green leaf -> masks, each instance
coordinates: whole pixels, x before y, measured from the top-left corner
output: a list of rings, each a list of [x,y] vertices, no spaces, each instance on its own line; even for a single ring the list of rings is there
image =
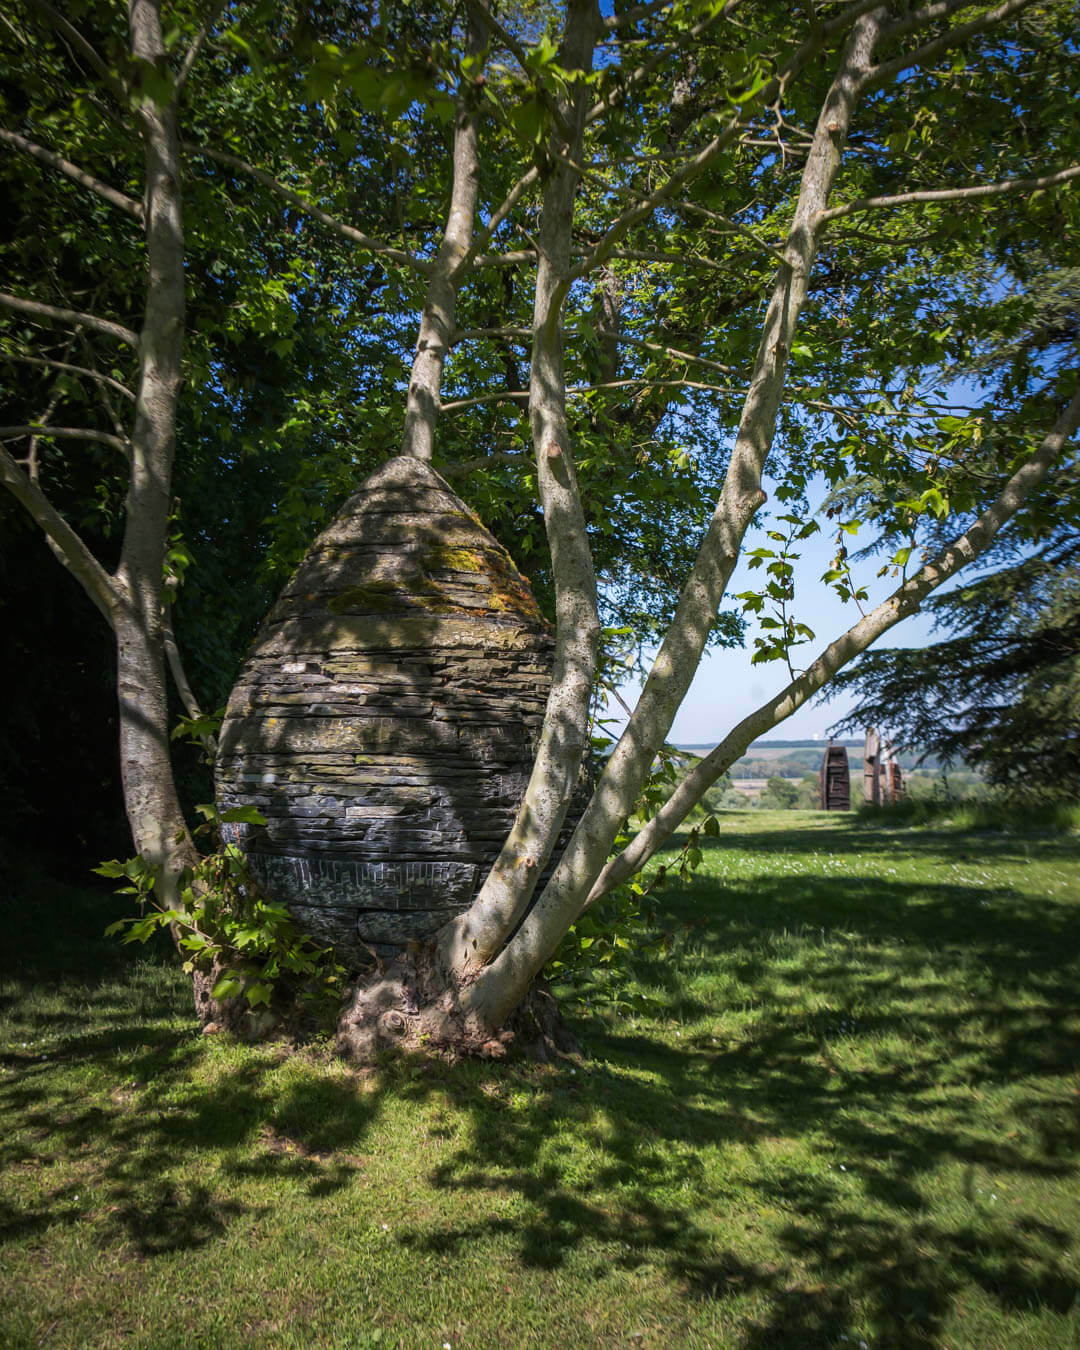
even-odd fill
[[[245,823],[260,826],[265,826],[267,822],[265,817],[255,808],[251,806],[238,806],[227,810],[219,816],[222,823]]]

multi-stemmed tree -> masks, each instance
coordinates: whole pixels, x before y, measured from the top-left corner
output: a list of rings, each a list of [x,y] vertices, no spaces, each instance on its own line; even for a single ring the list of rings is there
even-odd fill
[[[38,0],[26,12],[52,31],[58,70],[78,61],[95,80],[92,117],[132,119],[147,147],[142,205],[48,146],[40,93],[11,115],[7,144],[145,225],[148,285],[142,331],[22,293],[2,300],[14,315],[136,345],[139,361],[131,429],[109,432],[28,421],[1,434],[29,439],[24,466],[4,451],[2,473],[118,632],[125,786],[136,845],[166,876],[190,855],[169,773],[162,682],[162,594],[183,319],[180,170],[217,210],[198,229],[235,243],[235,221],[283,228],[301,260],[331,250],[327,300],[380,423],[399,406],[399,453],[433,461],[491,522],[537,579],[557,624],[553,683],[530,784],[503,850],[468,911],[441,930],[435,948],[363,983],[343,1021],[346,1041],[396,1004],[398,1034],[491,1045],[576,917],[640,868],[750,740],[782,721],[856,656],[988,548],[1009,523],[1034,530],[1070,468],[1068,445],[1080,419],[1075,363],[1040,369],[1014,390],[1016,408],[986,453],[987,407],[959,408],[942,379],[978,338],[949,317],[977,315],[1000,291],[1031,286],[1036,247],[1065,249],[1079,154],[1066,96],[1075,78],[1075,16],[1067,3],[820,4],[795,10],[766,3],[642,4],[603,17],[593,0],[501,13],[487,6],[330,7],[316,19],[285,6],[215,10],[170,63],[153,3],[132,3],[130,54],[109,56]],[[785,685],[688,773],[653,821],[611,856],[717,623],[725,590],[771,481],[777,502],[767,543],[752,552],[766,582],[743,601],[762,626],[758,654],[787,670]],[[826,578],[862,609],[857,622],[804,665],[792,566],[799,540],[818,527],[806,500],[815,473],[835,484],[857,472],[875,484],[873,517],[905,540],[890,557],[897,588],[872,605],[842,545]],[[110,436],[131,460],[125,540],[115,575],[91,557],[37,483],[43,434]],[[639,699],[560,858],[552,859],[588,740],[605,624],[624,629],[657,646]],[[312,283],[301,263],[277,280],[286,347]],[[320,461],[327,482],[339,482],[365,458],[336,445]],[[229,352],[199,368],[194,401],[229,378]],[[409,309],[421,319],[405,391],[398,342]],[[24,363],[37,357],[18,328],[5,349]],[[940,546],[919,559],[925,521],[935,522]],[[377,200],[361,189],[377,163],[384,171]],[[176,130],[181,92],[190,121]]]

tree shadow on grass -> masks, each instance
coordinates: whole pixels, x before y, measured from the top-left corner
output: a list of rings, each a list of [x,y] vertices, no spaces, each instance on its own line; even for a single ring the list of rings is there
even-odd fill
[[[595,1257],[595,1273],[659,1271],[693,1303],[738,1326],[745,1350],[833,1345],[870,1317],[877,1346],[939,1346],[954,1306],[974,1287],[1006,1314],[1040,1308],[1067,1315],[1076,1297],[1071,1234],[1045,1214],[994,1211],[982,1182],[1068,1181],[1075,1176],[1080,1124],[1062,1080],[1080,1061],[1072,942],[1062,907],[1003,890],[971,919],[978,892],[960,885],[876,883],[871,901],[857,878],[777,878],[726,884],[700,882],[668,896],[674,918],[703,912],[710,920],[674,962],[638,962],[668,1024],[583,1021],[588,1057],[572,1066],[396,1064],[365,1094],[346,1079],[300,1078],[283,1090],[266,1085],[265,1058],[239,1058],[202,1083],[191,1073],[203,1043],[181,1025],[188,1006],[182,979],[134,978],[136,1015],[121,986],[82,986],[87,1027],[69,1010],[29,1005],[28,1024],[50,1037],[47,1063],[30,1049],[9,1051],[4,1062],[18,1074],[0,1081],[0,1111],[20,1124],[20,1136],[0,1139],[0,1164],[37,1170],[95,1148],[112,1231],[144,1259],[210,1246],[260,1208],[215,1190],[207,1175],[278,1180],[280,1203],[307,1204],[355,1183],[373,1123],[389,1095],[423,1106],[447,1106],[466,1122],[461,1146],[443,1145],[412,1186],[460,1196],[468,1217],[416,1220],[397,1226],[393,1240],[417,1254],[463,1255],[485,1242],[541,1273]],[[702,1015],[710,1000],[698,989],[686,996],[681,980],[724,962],[727,976],[753,987],[757,1017],[735,1036],[677,1027],[676,1019]],[[81,1221],[67,1181],[21,1211],[0,1211],[0,1239],[37,1241],[48,1227]],[[56,1060],[113,1075],[116,1091],[89,1104],[76,1084],[58,1090],[48,1075]],[[976,1110],[977,1092],[1019,1079],[1024,1085],[1008,1110],[1023,1126],[1008,1134]],[[858,918],[848,957],[832,941],[791,947],[783,932],[850,926]],[[965,1176],[963,1192],[946,1203],[929,1189],[943,1161]],[[826,995],[826,1006],[812,1011],[790,991],[805,984]],[[958,1005],[943,996],[975,971],[979,988]],[[840,1041],[868,1047],[863,1064],[836,1053]],[[174,1167],[188,1152],[200,1158],[199,1179]]]

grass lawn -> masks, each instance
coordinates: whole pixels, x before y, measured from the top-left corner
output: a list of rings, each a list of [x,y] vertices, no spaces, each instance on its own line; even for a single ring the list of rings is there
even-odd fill
[[[9,886],[0,1028],[0,1346],[559,1347],[993,1347],[1080,1346],[1080,838],[881,826],[838,814],[727,812],[694,883],[662,892],[663,921],[676,934],[669,956],[639,962],[616,1007],[585,995],[570,1008],[586,1054],[573,1066],[401,1064],[358,1078],[318,1047],[296,1056],[195,1035],[184,978],[169,962],[137,961],[98,937],[120,901],[21,876]]]

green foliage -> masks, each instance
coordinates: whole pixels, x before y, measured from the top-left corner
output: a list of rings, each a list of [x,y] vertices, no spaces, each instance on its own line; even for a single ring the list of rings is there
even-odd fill
[[[322,948],[297,929],[285,907],[267,900],[261,893],[238,846],[221,842],[220,825],[230,823],[266,824],[264,818],[252,807],[237,807],[221,813],[211,804],[198,808],[205,821],[195,834],[212,833],[218,847],[178,877],[175,902],[162,899],[159,873],[141,857],[104,862],[93,870],[100,875],[124,881],[117,893],[135,896],[140,915],[117,920],[107,928],[106,935],[123,934],[123,943],[144,943],[161,930],[169,930],[184,956],[183,970],[215,974],[212,998],[223,1001],[242,999],[251,1009],[261,1006],[312,1013],[323,1018],[335,1014],[344,988],[345,972],[328,948]]]
[[[759,805],[766,808],[779,809],[793,809],[797,804],[799,795],[796,786],[778,775],[773,775],[768,780],[759,800]]]

